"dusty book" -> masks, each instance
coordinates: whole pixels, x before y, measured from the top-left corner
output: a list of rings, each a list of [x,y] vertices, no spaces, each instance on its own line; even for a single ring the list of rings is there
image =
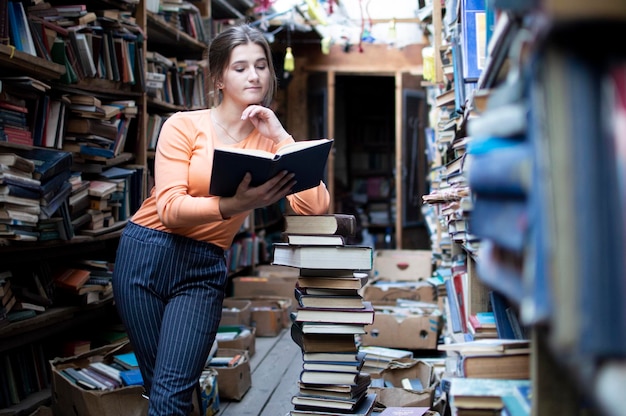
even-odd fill
[[[229,197],[234,195],[245,174],[249,171],[252,175],[251,186],[259,186],[275,176],[283,170],[295,174],[296,185],[291,189],[292,193],[298,192],[318,186],[324,178],[326,163],[333,143],[333,139],[318,139],[316,140],[300,141],[281,147],[275,154],[270,152],[257,149],[225,148],[215,148],[209,192],[212,195]]]
[[[327,235],[325,236],[335,235],[347,237],[355,235],[357,226],[355,215],[337,213],[333,214],[309,215],[284,215],[285,225],[284,233],[287,235],[301,235],[301,238],[306,235]]]

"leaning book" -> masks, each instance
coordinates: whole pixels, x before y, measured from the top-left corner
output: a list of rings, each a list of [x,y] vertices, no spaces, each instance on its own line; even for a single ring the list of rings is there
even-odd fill
[[[270,152],[257,149],[225,148],[215,148],[209,193],[212,195],[229,197],[234,195],[245,174],[249,171],[252,175],[251,186],[260,186],[283,170],[295,174],[296,183],[291,192],[298,192],[318,186],[324,177],[327,160],[333,143],[333,139],[318,139],[297,142],[283,146],[275,154]]]

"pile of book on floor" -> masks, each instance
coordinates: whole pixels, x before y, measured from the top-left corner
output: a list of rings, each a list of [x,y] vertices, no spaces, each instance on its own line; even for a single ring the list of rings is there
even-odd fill
[[[372,324],[374,319],[374,311],[370,302],[364,301],[359,292],[366,282],[373,263],[373,248],[365,246],[346,244],[346,238],[354,235],[356,227],[356,217],[345,214],[330,214],[311,216],[289,215],[285,217],[285,242],[274,244],[273,264],[299,268],[300,272],[295,288],[295,296],[298,303],[291,329],[291,337],[301,348],[303,355],[303,367],[298,382],[299,392],[291,399],[295,409],[290,412],[291,416],[344,414],[349,415],[369,415],[374,407],[375,394],[367,394],[371,375],[361,371],[364,363],[365,354],[359,351],[355,336],[365,333],[365,325]]]

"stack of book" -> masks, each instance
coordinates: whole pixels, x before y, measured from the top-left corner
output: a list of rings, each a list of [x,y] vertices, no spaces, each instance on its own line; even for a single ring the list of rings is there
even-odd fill
[[[51,227],[56,230],[55,238],[66,240],[72,237],[71,225],[67,216],[68,212],[67,200],[72,188],[68,181],[71,173],[71,153],[61,152],[40,148],[6,148],[0,149],[0,238],[8,240],[36,241],[40,239],[40,235]]]
[[[303,354],[303,366],[298,383],[299,391],[292,399],[293,409],[290,416],[311,415],[333,415],[338,413],[352,415],[368,415],[373,407],[376,396],[367,393],[370,382],[369,374],[361,371],[364,363],[365,353],[360,353],[355,336],[365,333],[365,326],[374,322],[374,311],[370,302],[364,301],[359,291],[367,281],[369,271],[373,265],[373,251],[371,247],[346,244],[346,238],[353,235],[356,228],[356,218],[352,215],[340,214],[297,216],[285,215],[284,243],[274,243],[273,264],[299,268],[300,272],[295,289],[295,296],[298,304],[291,330],[292,339],[300,346]]]

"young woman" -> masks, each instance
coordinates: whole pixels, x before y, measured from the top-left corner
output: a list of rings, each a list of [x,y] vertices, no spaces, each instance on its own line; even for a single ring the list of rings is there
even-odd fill
[[[269,106],[277,86],[270,48],[261,32],[244,24],[227,29],[215,38],[209,48],[209,73],[220,103],[213,109],[174,113],[163,125],[158,141],[155,159],[155,187],[125,228],[118,247],[113,282],[115,302],[138,359],[149,401],[149,415],[188,415],[192,409],[192,397],[219,325],[227,278],[224,250],[228,249],[246,217],[255,209],[272,204],[286,197],[295,213],[306,215],[326,213],[329,205],[329,193],[324,183],[303,192],[288,194],[294,183],[291,173],[283,172],[258,187],[251,187],[249,174],[243,179],[234,197],[217,197],[208,194],[211,177],[212,156],[214,148],[230,146],[274,151],[294,140],[285,130]]]

